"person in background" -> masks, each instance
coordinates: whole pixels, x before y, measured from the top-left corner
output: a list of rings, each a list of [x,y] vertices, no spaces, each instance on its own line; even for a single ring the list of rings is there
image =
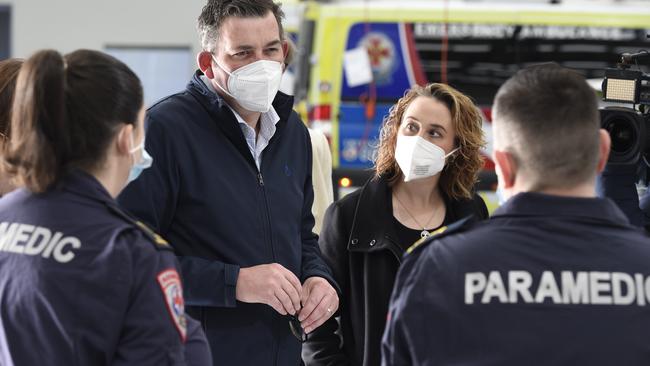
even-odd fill
[[[333,201],[332,163],[331,152],[328,140],[324,134],[319,130],[309,128],[309,132],[311,141],[313,162],[312,173],[312,178],[314,189],[314,202],[312,206],[312,214],[314,215],[315,223],[313,231],[317,234],[320,234],[326,210]]]
[[[0,156],[10,136],[10,128],[11,106],[13,99],[17,77],[23,60],[19,59],[7,59],[0,62]],[[13,189],[13,186],[7,177],[0,175],[0,197]]]
[[[292,109],[294,99],[278,91],[286,51],[280,6],[271,0],[209,0],[198,18],[198,28],[203,50],[196,56],[199,68],[185,90],[162,100],[150,108],[147,117],[146,149],[156,157],[151,167],[125,189],[119,200],[131,213],[150,224],[171,242],[181,263],[189,313],[201,320],[214,355],[218,355],[219,365],[300,365],[301,342],[306,335],[329,318],[338,307],[336,285],[318,247],[317,236],[312,232],[314,221],[311,211],[313,202],[311,145],[307,128]]]
[[[314,233],[320,234],[323,220],[326,209],[333,201],[332,164],[331,152],[328,140],[324,134],[319,130],[308,128],[310,136],[312,151],[312,179],[314,190],[314,201],[312,207],[312,213],[315,220]],[[285,35],[287,49],[285,59],[285,70],[280,90],[288,94],[283,88],[287,74],[287,69],[295,59],[298,51],[295,44],[288,35]],[[290,87],[286,86],[284,88],[293,90],[292,84]],[[292,82],[294,78],[290,78],[288,82]]]
[[[472,191],[483,163],[479,150],[484,143],[479,110],[470,99],[450,86],[435,83],[424,86],[415,86],[404,95],[390,111],[382,129],[374,176],[363,187],[331,205],[327,211],[319,243],[327,262],[333,270],[334,276],[342,291],[338,321],[332,317],[308,339],[302,352],[306,365],[379,365],[381,337],[383,333],[391,290],[403,254],[413,243],[450,223],[468,216],[484,219],[489,216],[484,201]]]
[[[114,199],[130,179],[134,179],[152,161],[144,149],[144,114],[142,88],[139,80],[127,66],[112,57],[97,51],[81,50],[62,56],[54,50],[38,51],[22,65],[18,76],[11,117],[11,134],[3,153],[5,172],[13,177],[19,188],[0,199],[0,309],[0,365],[74,364],[95,365],[204,365],[212,362],[198,323],[185,316],[181,282],[172,250],[165,240],[121,210]],[[191,362],[185,360],[184,345],[189,338],[193,353],[204,351]]]
[[[637,176],[637,164],[610,164],[606,165],[605,169],[598,177],[596,189],[599,196],[608,198],[615,202],[624,213],[632,225],[645,228],[646,232],[650,232],[650,195],[647,193],[640,198],[636,188]]]
[[[406,257],[397,277],[382,346],[383,365],[471,365],[482,364],[505,365],[647,365],[650,359],[650,286],[650,239],[631,224],[612,201],[596,197],[595,180],[607,162],[610,149],[610,136],[601,128],[596,95],[579,73],[555,64],[542,64],[520,70],[500,88],[496,95],[493,110],[494,159],[499,187],[506,201],[488,221],[477,223],[463,221],[424,242]]]

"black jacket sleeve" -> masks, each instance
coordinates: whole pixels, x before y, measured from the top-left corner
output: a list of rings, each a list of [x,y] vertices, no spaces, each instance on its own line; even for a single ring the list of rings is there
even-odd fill
[[[325,214],[319,243],[325,261],[331,269],[335,280],[340,285],[339,310],[322,325],[310,334],[307,341],[303,346],[303,358],[306,365],[347,365],[351,362],[347,357],[342,347],[342,340],[340,336],[340,317],[347,309],[348,282],[347,277],[348,270],[347,249],[347,244],[349,233],[345,220],[342,216],[338,201],[328,207]]]

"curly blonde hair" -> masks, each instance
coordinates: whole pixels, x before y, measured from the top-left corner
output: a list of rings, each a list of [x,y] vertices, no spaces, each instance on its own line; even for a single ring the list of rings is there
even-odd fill
[[[459,149],[446,163],[440,177],[439,184],[442,192],[452,199],[471,198],[474,184],[478,181],[478,174],[483,165],[483,158],[478,150],[485,145],[482,128],[482,117],[477,107],[470,98],[446,84],[432,83],[425,86],[415,86],[407,91],[403,97],[391,108],[388,115],[384,120],[380,135],[379,146],[375,163],[375,177],[384,176],[391,185],[402,179],[403,174],[395,159],[395,151],[398,132],[405,111],[412,101],[420,96],[430,97],[446,105],[452,117],[452,123],[456,136],[455,144]]]

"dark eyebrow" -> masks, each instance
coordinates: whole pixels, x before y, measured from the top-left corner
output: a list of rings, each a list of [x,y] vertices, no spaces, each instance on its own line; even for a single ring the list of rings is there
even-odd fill
[[[419,123],[421,123],[418,119],[410,115],[405,116],[405,119],[411,119]]]
[[[253,50],[256,48],[250,45],[241,45],[236,47],[232,50],[237,51],[248,51]],[[281,41],[277,39],[271,42],[270,42],[263,47],[265,48],[272,47],[274,46],[281,45]]]
[[[249,51],[254,49],[254,47],[249,45],[241,45],[234,48],[232,49],[235,51]]]
[[[265,48],[281,45],[283,43],[278,39],[277,39],[273,41],[268,43],[269,44],[266,44]]]

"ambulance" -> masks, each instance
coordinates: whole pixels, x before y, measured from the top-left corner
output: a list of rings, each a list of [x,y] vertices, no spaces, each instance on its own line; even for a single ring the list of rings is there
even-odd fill
[[[485,193],[493,189],[496,181],[490,156],[490,132],[491,104],[498,87],[517,70],[530,64],[553,61],[582,73],[589,79],[602,78],[606,67],[614,67],[622,53],[650,49],[650,2],[568,1],[558,4],[546,2],[418,1],[368,1],[300,2],[294,12],[302,17],[300,24],[293,32],[301,56],[293,69],[296,79],[294,94],[299,102],[298,107],[308,118],[310,127],[322,130],[330,140],[335,177],[339,183],[337,194],[363,184],[369,175],[378,142],[379,128],[390,107],[413,85],[431,82],[446,82],[472,97],[485,115],[484,128],[488,142],[484,152],[486,162],[478,188]],[[492,196],[487,194],[492,209],[496,204]],[[370,78],[363,78],[364,69],[369,69]],[[359,56],[359,50],[364,50],[368,57]]]

